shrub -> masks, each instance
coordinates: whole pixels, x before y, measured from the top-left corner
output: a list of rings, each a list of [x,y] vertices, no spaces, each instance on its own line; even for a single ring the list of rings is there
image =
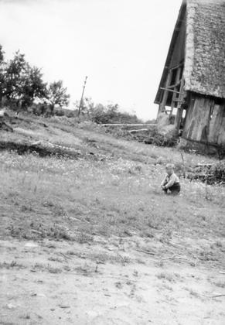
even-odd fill
[[[139,119],[138,119],[136,115],[121,111],[118,104],[110,104],[106,105],[100,104],[96,104],[89,98],[85,98],[81,112],[81,115],[85,115],[94,122],[98,124],[125,124],[144,123]],[[79,107],[78,103],[76,106]]]
[[[144,141],[146,144],[151,144],[155,145],[160,146],[172,147],[177,145],[177,137],[175,134],[175,133],[162,134],[158,132],[157,127],[153,127],[149,132],[149,134],[148,138]]]
[[[225,184],[225,162],[223,161],[217,163],[213,165],[198,165],[193,168],[192,168],[191,172],[188,176],[188,178],[193,179],[197,179],[208,184]]]
[[[225,162],[223,161],[217,163],[211,167],[211,172],[214,178],[219,181],[225,183]]]

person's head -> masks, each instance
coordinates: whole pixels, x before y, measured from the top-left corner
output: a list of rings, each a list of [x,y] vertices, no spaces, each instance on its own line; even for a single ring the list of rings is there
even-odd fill
[[[174,165],[172,164],[167,164],[165,168],[168,175],[172,175],[174,171]]]

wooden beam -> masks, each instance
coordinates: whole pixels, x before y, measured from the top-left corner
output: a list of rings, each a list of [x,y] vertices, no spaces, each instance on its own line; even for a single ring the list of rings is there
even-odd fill
[[[176,88],[175,87],[176,91],[175,89],[176,93],[175,91],[173,94],[171,104],[171,110],[170,115],[172,115],[173,111],[174,108],[176,103],[175,101],[177,98],[176,94],[177,94],[177,91],[176,90],[178,89]],[[181,68],[180,65],[176,72],[175,84],[177,84],[180,86],[180,82],[179,84],[178,83],[180,80],[180,76]],[[178,92],[178,99],[180,96],[180,92]]]
[[[170,92],[171,92],[175,93],[180,94],[180,92],[167,88],[160,87],[160,89]]]
[[[177,83],[169,86],[168,85],[168,89],[171,89],[176,87],[180,85],[181,81],[181,78]]]
[[[172,76],[172,74],[171,69],[168,73],[168,74],[165,87],[164,89],[160,88],[160,89],[164,90],[163,97],[161,102],[159,106],[158,115],[162,112],[164,112],[166,103],[168,96],[168,89],[167,89],[170,84]]]
[[[182,79],[180,89],[179,101],[177,109],[177,112],[175,120],[175,127],[177,131],[178,132],[180,128],[181,118],[182,120],[183,107],[181,103],[183,101],[184,95],[184,79]]]
[[[154,123],[147,123],[149,124],[143,123],[135,123],[131,124],[125,123],[116,123],[118,124],[114,123],[116,124],[110,123],[106,123],[104,124],[99,124],[97,125],[104,126],[122,126],[129,127],[133,126],[131,127],[140,126],[153,126],[157,124]]]
[[[184,60],[182,60],[182,62],[175,66],[170,69],[173,70],[174,70],[179,68],[183,66],[184,64]]]

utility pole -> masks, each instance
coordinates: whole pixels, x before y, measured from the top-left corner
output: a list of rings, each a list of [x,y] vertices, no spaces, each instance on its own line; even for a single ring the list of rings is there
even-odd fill
[[[84,82],[82,93],[79,106],[78,115],[79,117],[81,112],[83,101],[84,92],[87,81],[87,77],[88,78],[86,75]]]

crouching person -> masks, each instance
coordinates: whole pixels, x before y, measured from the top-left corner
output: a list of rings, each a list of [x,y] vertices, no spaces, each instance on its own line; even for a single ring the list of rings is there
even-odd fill
[[[180,182],[178,177],[174,172],[174,165],[172,164],[167,164],[165,170],[166,168],[166,175],[164,179],[161,184],[161,187],[166,194],[170,193],[175,195],[179,194],[181,188],[180,186]]]

